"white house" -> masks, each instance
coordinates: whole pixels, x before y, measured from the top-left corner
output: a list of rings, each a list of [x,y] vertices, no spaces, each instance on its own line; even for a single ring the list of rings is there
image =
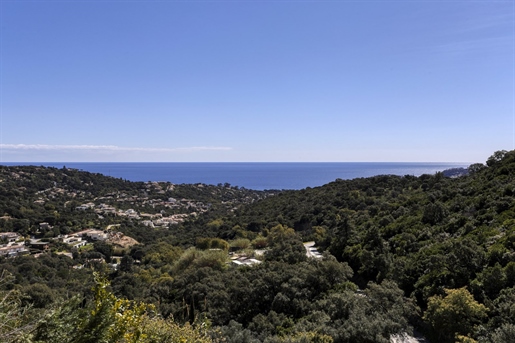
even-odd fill
[[[108,238],[108,234],[102,231],[98,230],[90,230],[84,234],[92,240],[98,240],[102,241],[107,239]]]
[[[20,237],[21,236],[17,233],[13,232],[2,232],[4,233],[0,233],[0,239],[4,239],[9,243],[17,241]]]
[[[13,245],[4,247],[0,247],[0,256],[4,256],[13,257],[23,253],[28,253],[28,251],[24,244],[19,244],[17,245]]]

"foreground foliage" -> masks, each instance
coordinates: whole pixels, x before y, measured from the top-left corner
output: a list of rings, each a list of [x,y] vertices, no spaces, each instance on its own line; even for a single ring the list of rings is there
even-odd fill
[[[3,299],[1,303],[2,323],[0,338],[2,342],[51,343],[137,343],[154,343],[163,342],[177,343],[212,342],[204,328],[205,322],[199,322],[194,326],[188,324],[180,325],[170,319],[166,320],[156,315],[153,306],[117,297],[107,289],[109,285],[106,281],[97,276],[95,286],[93,290],[94,300],[84,303],[85,299],[75,297],[60,305],[56,305],[45,311],[40,311],[39,317],[31,317],[26,315],[32,311],[27,308],[22,308],[15,295],[8,293],[2,294]]]

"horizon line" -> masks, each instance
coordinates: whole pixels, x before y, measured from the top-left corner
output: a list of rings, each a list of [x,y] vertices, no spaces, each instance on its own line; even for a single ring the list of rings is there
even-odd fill
[[[453,164],[467,164],[482,163],[480,162],[447,161],[0,161],[0,165],[7,163],[10,164],[23,163],[21,164],[40,163],[44,164],[47,163],[54,164],[69,163],[73,164],[102,163],[116,164],[139,163],[157,164],[160,163],[232,163],[321,163],[319,164],[326,163],[430,163]]]

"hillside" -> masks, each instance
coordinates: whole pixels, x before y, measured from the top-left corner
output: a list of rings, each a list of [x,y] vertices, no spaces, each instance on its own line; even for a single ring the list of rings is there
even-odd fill
[[[161,315],[181,323],[209,320],[212,326],[207,334],[210,341],[242,342],[386,342],[417,329],[433,342],[511,342],[515,332],[515,152],[498,151],[483,164],[471,165],[466,176],[447,177],[442,173],[417,177],[385,175],[351,180],[337,180],[324,186],[297,191],[261,192],[222,186],[134,183],[73,170],[32,167],[1,167],[0,230],[20,233],[22,237],[33,235],[55,242],[53,248],[38,258],[27,256],[0,259],[0,269],[8,271],[16,278],[9,287],[24,293],[24,304],[36,304],[41,311],[51,308],[65,294],[86,294],[93,284],[92,269],[109,277],[113,293],[118,297],[154,305]],[[59,236],[91,227],[104,229],[108,226],[142,244],[122,249],[105,242],[91,242],[88,250],[73,250],[73,259],[55,253],[67,247],[57,241]],[[149,225],[145,220],[182,215],[184,219],[170,226]],[[323,258],[310,258],[302,242],[314,241]],[[233,266],[236,256],[257,263],[239,267]],[[119,264],[112,270],[96,259],[107,261],[118,257]],[[47,222],[52,229],[42,230],[40,222]],[[129,209],[137,212],[138,218],[128,216]],[[104,213],[105,208],[115,208],[114,212]],[[93,204],[83,210],[78,208],[89,203]]]
[[[86,227],[106,228],[110,225],[132,226],[144,220],[162,219],[161,222],[154,221],[155,226],[167,227],[171,224],[176,224],[201,213],[231,210],[240,205],[250,203],[273,194],[274,192],[256,191],[225,185],[214,186],[201,184],[190,185],[165,182],[131,182],[98,174],[89,173],[65,167],[61,169],[31,166],[10,167],[0,166],[0,230],[5,231],[13,231],[23,236],[34,235],[49,238],[82,230]],[[40,223],[49,223],[42,229]]]

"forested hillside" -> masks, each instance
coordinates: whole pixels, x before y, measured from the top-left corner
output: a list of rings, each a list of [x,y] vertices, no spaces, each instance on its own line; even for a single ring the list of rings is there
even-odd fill
[[[412,334],[414,328],[432,342],[512,342],[515,334],[515,151],[497,151],[483,164],[470,165],[469,175],[449,178],[442,173],[417,177],[385,175],[351,180],[337,180],[324,186],[297,191],[259,192],[222,185],[174,185],[163,183],[134,183],[79,171],[38,167],[1,167],[0,197],[1,231],[20,233],[21,242],[33,236],[46,239],[52,247],[37,256],[0,257],[2,312],[9,324],[0,328],[0,341],[62,342],[110,342],[179,342],[181,337],[187,341],[244,342],[389,342]],[[78,250],[63,243],[62,236],[90,227],[102,229],[115,224],[120,232],[137,240],[139,244],[120,249],[105,241],[90,242]],[[141,217],[183,215],[185,219],[170,226],[149,226],[140,219],[122,214],[130,208]],[[308,256],[308,248],[302,243],[309,240],[323,253],[321,258]],[[95,205],[85,211],[76,209],[87,201]],[[99,211],[106,206],[117,207],[110,215]],[[48,222],[52,229],[43,230],[39,222]],[[130,321],[117,321],[116,313]],[[116,306],[125,301],[125,309]]]

